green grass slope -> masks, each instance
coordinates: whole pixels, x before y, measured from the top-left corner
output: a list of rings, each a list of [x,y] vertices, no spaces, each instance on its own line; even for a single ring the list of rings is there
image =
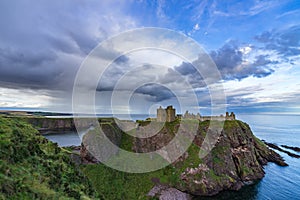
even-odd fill
[[[0,199],[94,199],[98,197],[87,178],[78,170],[69,157],[69,155],[56,145],[38,134],[36,130],[20,119],[6,118],[0,117]]]

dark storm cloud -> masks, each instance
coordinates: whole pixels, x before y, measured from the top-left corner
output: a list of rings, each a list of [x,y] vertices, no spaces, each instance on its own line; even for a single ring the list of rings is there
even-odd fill
[[[51,61],[56,59],[56,55],[54,52],[50,51],[39,52],[19,51],[11,48],[3,49],[0,48],[0,62],[1,66],[0,67],[1,69],[7,66],[11,67],[17,65],[23,65],[28,66],[31,68],[37,67],[44,63]]]
[[[175,96],[170,89],[161,85],[152,83],[150,83],[141,86],[134,91],[134,94],[138,94],[145,95],[147,100],[151,102],[158,102],[170,99]],[[101,84],[97,89],[98,92],[112,92],[110,91],[121,92],[119,91],[121,90],[113,90],[115,89],[113,84],[109,85],[107,85]],[[126,89],[124,87],[121,91],[123,91],[131,92],[130,88]]]
[[[57,1],[51,2],[38,2],[32,3],[22,0],[17,3],[10,1],[1,1],[0,4],[1,9],[0,16],[1,31],[0,32],[0,77],[1,87],[25,88],[38,89],[65,89],[66,85],[62,84],[67,80],[72,79],[77,68],[80,63],[70,57],[82,55],[81,49],[86,49],[92,44],[86,43],[83,39],[79,45],[80,38],[78,36],[82,31],[77,27],[73,25],[76,20],[78,25],[82,23],[68,11],[76,8],[78,5],[63,6],[69,4],[65,2],[59,5]],[[72,35],[71,32],[78,33]],[[72,81],[68,81],[70,85]],[[83,38],[86,35],[82,34]]]
[[[119,17],[120,13],[116,12],[112,14],[110,8],[118,2],[102,1],[93,1],[86,2],[78,0],[55,1],[39,1],[33,2],[26,0],[21,0],[17,2],[11,1],[0,1],[0,24],[1,28],[0,35],[0,87],[41,89],[58,90],[71,90],[76,73],[81,63],[90,51],[98,45],[100,41],[108,37],[108,35],[116,32],[115,27],[122,29],[123,25],[122,20],[129,20],[125,17]],[[110,59],[118,54],[112,49],[100,52],[100,56],[106,59]],[[115,63],[120,63],[128,61],[124,55],[115,60]]]
[[[167,100],[175,96],[169,89],[161,85],[155,84],[147,84],[138,88],[135,92],[141,94],[147,95],[149,96],[148,100],[154,102],[159,102],[165,100]]]
[[[62,71],[47,65],[56,60],[56,54],[51,51],[35,52],[26,51],[22,51],[6,48],[8,49],[0,49],[0,86],[5,87],[18,87],[18,85],[22,85],[29,88],[44,88],[54,80],[55,80],[56,76],[60,74]]]
[[[255,39],[259,42],[263,43],[265,46],[264,48],[277,51],[280,54],[284,56],[290,56],[299,55],[300,53],[300,48],[299,50],[300,44],[300,26],[294,26],[287,29],[279,31],[274,30],[272,31],[267,31],[259,35],[255,36]]]
[[[50,48],[53,49],[57,52],[61,52],[69,54],[74,54],[79,53],[79,49],[78,48],[75,44],[70,38],[58,37],[53,36],[49,35],[45,36],[45,38],[47,40],[47,44],[48,42]]]

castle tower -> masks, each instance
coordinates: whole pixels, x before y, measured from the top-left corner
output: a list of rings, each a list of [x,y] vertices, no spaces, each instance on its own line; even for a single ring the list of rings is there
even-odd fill
[[[166,120],[167,122],[171,122],[175,120],[175,110],[172,106],[168,106],[166,110],[167,116]]]
[[[174,121],[176,117],[176,113],[175,109],[171,106],[169,106],[165,109],[164,109],[160,106],[157,110],[157,121],[160,122],[170,122]]]
[[[160,122],[165,122],[166,120],[166,110],[164,109],[160,106],[157,110],[157,121]]]
[[[228,119],[230,117],[228,112],[226,112],[226,114],[225,118]]]
[[[232,111],[230,115],[231,120],[235,120],[235,115]]]

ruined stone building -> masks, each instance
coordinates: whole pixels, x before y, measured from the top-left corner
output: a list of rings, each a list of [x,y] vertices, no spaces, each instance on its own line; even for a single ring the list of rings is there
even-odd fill
[[[201,116],[198,112],[197,115],[193,114],[194,113],[189,113],[187,110],[183,116],[185,119],[196,119],[200,120],[201,118]]]
[[[198,112],[197,115],[193,114],[194,113],[189,113],[187,110],[183,116],[184,119],[197,119],[201,121],[210,120],[215,120],[219,121],[228,120],[235,120],[236,118],[234,113],[232,111],[229,116],[229,114],[230,113],[226,112],[226,116],[222,115],[218,116],[201,116]]]
[[[176,118],[176,113],[175,109],[171,106],[169,106],[165,109],[164,109],[160,106],[157,110],[157,121],[160,122],[171,122],[175,120]]]
[[[224,115],[216,116],[201,116],[198,112],[196,115],[187,111],[186,111],[184,115],[177,115],[177,118],[180,119],[196,119],[200,121],[211,120],[223,121],[224,120],[235,120],[236,118],[235,114],[232,112],[229,114],[227,111],[225,117]],[[176,118],[176,112],[174,108],[170,105],[165,109],[160,106],[157,110],[157,116],[156,120],[159,122],[171,122],[175,120]]]
[[[230,116],[228,112],[226,112],[226,117],[225,115],[226,120],[235,120],[236,118],[235,114],[232,112],[231,112]]]

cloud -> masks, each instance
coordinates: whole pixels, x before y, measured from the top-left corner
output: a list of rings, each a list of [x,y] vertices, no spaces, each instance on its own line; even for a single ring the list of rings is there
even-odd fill
[[[300,95],[298,89],[300,85],[299,82],[299,72],[294,68],[288,67],[286,63],[279,63],[280,67],[271,75],[264,78],[250,77],[244,79],[240,81],[236,80],[232,80],[224,82],[223,85],[224,86],[227,99],[228,106],[236,111],[241,112],[256,112],[271,111],[273,108],[273,112],[285,112],[286,108],[293,107],[297,107],[298,102]],[[294,111],[299,113],[299,109],[295,109]],[[292,110],[288,111],[292,113]]]
[[[210,53],[211,58],[212,58],[220,71],[222,75],[225,80],[230,80],[235,79],[240,80],[246,78],[250,76],[258,77],[260,78],[265,77],[273,73],[274,71],[270,65],[271,64],[276,64],[276,61],[269,60],[269,55],[265,54],[255,56],[254,60],[247,60],[245,55],[249,54],[249,49],[246,51],[243,50],[246,48],[242,48],[234,41],[228,41],[224,46],[217,50]]]
[[[300,53],[300,26],[293,26],[283,30],[278,30],[266,31],[263,33],[254,37],[256,41],[257,41],[264,44],[264,48],[277,51],[277,52],[283,56],[292,56],[299,55]]]
[[[198,23],[196,23],[193,28],[193,30],[197,31],[201,28],[200,27]]]
[[[165,0],[157,0],[157,3],[156,14],[159,19],[166,20],[167,18],[166,14],[165,13],[164,8],[166,5],[164,4],[166,4]]]
[[[213,10],[214,15],[218,15],[223,17],[244,16],[254,16],[272,9],[282,4],[282,1],[277,1],[279,0],[273,1],[261,1],[251,0],[243,2],[229,1],[222,3],[217,3],[214,8],[214,12]]]
[[[234,41],[230,41],[227,43],[217,51],[212,51],[210,54],[212,58],[216,64],[219,69],[223,71],[231,70],[235,67],[241,64],[243,60],[242,58],[243,54],[242,53],[239,49],[237,45],[237,44],[234,43]]]
[[[159,102],[170,99],[174,97],[174,92],[180,91],[182,88],[187,89],[186,87],[184,88],[184,81],[178,72],[175,71],[171,68],[165,69],[160,66],[154,66],[150,64],[145,64],[140,67],[132,67],[131,65],[133,61],[131,59],[126,63],[121,63],[112,65],[106,70],[101,78],[97,88],[98,93],[104,91],[118,93],[120,94],[125,92],[129,93],[133,92],[133,95],[138,94],[140,98],[143,95],[147,101],[154,102]]]
[[[102,41],[110,36],[135,27],[137,21],[129,16],[126,12],[128,4],[124,2],[106,0],[85,2],[78,0],[54,1],[44,2],[40,1],[33,3],[26,0],[21,0],[16,3],[11,1],[0,1],[0,8],[0,88],[3,92],[0,101],[2,102],[1,106],[9,106],[30,107],[37,105],[44,108],[50,107],[54,110],[66,110],[70,111],[70,107],[72,100],[72,90],[77,71],[87,54]],[[101,54],[106,59],[110,59],[118,53],[113,51],[112,47],[110,52],[104,50]],[[124,55],[115,60],[114,64],[126,63],[127,59]],[[27,91],[31,91],[32,95],[30,96]]]
[[[34,108],[45,107],[50,103],[51,99],[46,91],[35,92],[34,90],[21,90],[23,91],[13,89],[3,88],[0,87],[0,92],[1,96],[0,107],[19,107]]]
[[[249,1],[245,2],[227,1],[179,1],[173,4],[164,0],[141,2],[130,1],[92,0],[87,2],[79,0],[51,1],[38,1],[33,4],[27,0],[21,0],[16,3],[12,1],[0,1],[0,80],[0,88],[5,88],[1,94],[2,105],[32,106],[28,99],[35,103],[39,101],[53,101],[53,106],[59,105],[63,108],[70,103],[72,89],[76,73],[87,54],[102,41],[113,35],[132,28],[144,26],[157,26],[170,28],[191,34],[208,49],[215,49],[209,53],[223,77],[225,83],[235,81],[239,84],[250,79],[257,82],[268,78],[275,74],[278,78],[283,72],[277,73],[279,68],[285,63],[291,65],[282,67],[287,70],[298,65],[300,52],[299,44],[300,30],[295,16],[297,11],[286,12],[282,14],[273,8],[281,4],[285,6],[287,2],[277,1]],[[206,105],[209,100],[209,92],[204,89],[208,83],[213,84],[216,79],[215,74],[205,77],[198,74],[193,65],[208,63],[206,58],[201,55],[191,63],[145,51],[137,53],[136,57],[149,57],[143,63],[136,63],[133,57],[127,56],[118,57],[105,72],[98,85],[97,93],[111,93],[117,85],[120,92],[129,92],[133,90],[135,94],[150,102],[170,101],[174,99],[174,94],[189,97],[191,90],[187,90],[187,81],[198,94],[202,103]],[[292,92],[276,94],[271,100],[264,93],[280,86],[276,78],[269,88],[257,91],[252,87],[244,88],[234,91],[229,96],[229,104],[253,105],[257,102],[274,101],[275,97],[281,101],[288,101],[292,98],[299,100]],[[256,36],[254,41],[248,41],[245,45],[235,41],[228,41],[221,47],[216,50],[220,43],[229,38],[247,39],[253,37],[255,31],[265,29],[270,30]],[[118,51],[112,47],[98,49],[101,59],[110,60],[118,55]],[[156,68],[147,63],[152,62],[166,66],[165,68]],[[211,67],[202,67],[202,73],[209,74]],[[257,23],[257,16],[266,16],[265,20]],[[19,104],[8,99],[19,99],[25,104]],[[271,23],[265,24],[270,19],[275,19],[276,15],[278,20]],[[86,84],[89,85],[91,77],[86,75]],[[147,36],[141,36],[142,40],[147,44]],[[143,66],[139,69],[133,69],[136,64]],[[255,94],[260,93],[259,97],[251,96],[251,91]],[[286,95],[288,99],[279,98],[281,94]],[[279,24],[281,29],[270,29]],[[126,79],[117,84],[125,75]],[[294,18],[291,23],[286,19]],[[159,38],[155,38],[156,42],[160,43]],[[202,37],[207,30],[208,35]],[[173,48],[181,48],[177,44]],[[285,78],[290,80],[291,74]],[[173,42],[171,37],[168,42]],[[131,41],[125,41],[123,45]]]
[[[7,48],[5,49],[0,49],[0,86],[17,85],[22,85],[25,87],[34,88],[38,88],[45,87],[46,85],[51,83],[51,80],[54,80],[56,76],[60,74],[62,70],[55,68],[50,65],[55,62],[57,58],[57,56],[54,52],[45,50],[46,51],[21,51],[18,49]]]
[[[147,99],[150,101],[156,102],[159,102],[170,99],[173,97],[175,97],[174,93],[169,89],[161,85],[157,84],[147,84],[138,88],[135,92],[140,94],[144,94],[150,97]]]
[[[251,76],[261,78],[268,76],[274,72],[274,69],[272,68],[278,61],[270,59],[270,55],[266,53],[262,54],[256,53],[254,47],[244,46],[239,45],[236,41],[230,41],[226,42],[220,49],[210,52],[210,56],[216,65],[220,73],[224,80],[241,80]],[[211,82],[218,80],[216,75],[209,73],[211,65],[205,60],[206,58],[200,55],[198,58],[191,63],[182,62],[182,64],[173,68],[183,76],[187,77],[189,83],[193,85],[194,88],[199,88],[204,87],[212,80]],[[210,74],[210,77],[201,77],[201,74],[199,74],[194,66],[201,66],[203,65],[206,67],[201,67],[202,74]]]
[[[63,2],[58,1],[44,2],[36,2],[33,4],[25,0],[21,0],[17,3],[8,1],[0,1],[0,23],[1,27],[0,38],[0,86],[5,87],[59,90],[71,90],[76,72],[87,54],[101,41],[111,35],[136,26],[135,21],[125,13],[120,12],[128,5],[124,3],[113,1],[94,1],[84,2],[76,0],[72,1],[68,0]],[[115,52],[107,52],[100,55],[106,55],[108,59],[115,55]],[[115,62],[127,62],[124,56],[117,59]],[[116,12],[110,12],[113,8]]]
[[[185,62],[181,62],[183,63],[179,66],[175,66],[175,70],[181,74],[185,76],[186,75],[193,74],[197,72],[197,71],[194,66],[190,63]]]

